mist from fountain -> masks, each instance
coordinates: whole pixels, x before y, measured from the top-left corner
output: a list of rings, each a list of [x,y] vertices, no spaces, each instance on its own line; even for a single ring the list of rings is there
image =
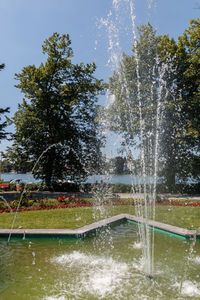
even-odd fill
[[[144,272],[151,279],[154,273],[154,230],[150,229],[148,219],[155,220],[155,209],[156,195],[159,149],[160,135],[162,128],[162,117],[164,113],[164,104],[168,95],[165,78],[170,67],[170,62],[166,64],[160,62],[158,55],[155,59],[156,63],[150,71],[151,65],[148,66],[150,75],[151,85],[146,92],[147,97],[144,104],[144,91],[143,82],[141,76],[141,59],[138,50],[138,42],[134,4],[133,0],[113,0],[113,10],[109,12],[106,19],[101,19],[100,22],[106,29],[108,37],[108,50],[109,54],[108,65],[110,65],[112,71],[118,79],[118,85],[121,87],[120,96],[123,101],[123,116],[120,110],[120,105],[116,105],[118,110],[117,115],[118,118],[123,117],[123,125],[125,129],[119,130],[121,138],[125,147],[126,158],[130,166],[132,177],[132,186],[134,192],[136,185],[140,196],[135,203],[135,208],[136,216],[145,219],[145,224],[138,226],[142,247],[144,266]],[[126,67],[122,53],[122,49],[120,41],[121,35],[126,36],[133,41],[134,56],[136,64],[136,84],[137,86],[135,95],[131,95],[129,84],[126,77]],[[126,132],[134,132],[133,109],[139,110],[139,138],[135,138],[127,139]],[[108,93],[107,111],[117,101],[113,92]],[[149,113],[155,116],[149,124],[149,118],[145,118],[143,111],[144,105],[148,106]],[[139,171],[134,162],[139,147],[139,154],[140,166]],[[121,23],[124,18],[122,14],[126,14],[126,23],[129,16],[129,25]],[[148,12],[153,8],[153,1],[148,1]],[[138,172],[139,183],[135,181],[135,172]],[[104,119],[103,123],[108,129],[110,126],[109,119],[107,125]],[[151,46],[149,42],[149,53]],[[156,80],[152,77],[158,76]],[[131,27],[131,32],[127,32]],[[122,27],[124,31],[121,33]]]

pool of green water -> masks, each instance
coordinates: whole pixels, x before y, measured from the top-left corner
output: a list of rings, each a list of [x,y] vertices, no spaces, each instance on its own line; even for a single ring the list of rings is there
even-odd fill
[[[57,299],[61,300],[68,299],[134,299],[164,299],[200,299],[200,242],[190,241],[167,235],[159,232],[155,232],[155,253],[154,280],[149,280],[143,272],[143,265],[141,244],[139,239],[137,226],[129,223],[125,223],[109,229],[108,228],[95,235],[81,239],[71,238],[37,238],[23,239],[12,238],[9,246],[6,239],[0,239],[0,299],[7,300],[18,300],[37,299],[48,300]]]

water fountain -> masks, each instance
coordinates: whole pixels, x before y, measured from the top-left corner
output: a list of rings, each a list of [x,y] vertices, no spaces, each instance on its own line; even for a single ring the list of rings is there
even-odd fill
[[[107,19],[100,21],[107,29],[109,44],[110,58],[109,60],[114,74],[111,81],[111,90],[108,94],[108,100],[107,110],[111,112],[111,122],[116,123],[112,119],[112,110],[118,117],[117,124],[113,125],[117,127],[116,131],[120,133],[125,149],[126,155],[132,170],[133,178],[132,183],[135,187],[134,177],[135,171],[139,174],[139,184],[137,184],[138,191],[141,196],[140,201],[135,203],[136,211],[137,216],[145,219],[145,224],[139,226],[140,240],[142,244],[144,264],[144,272],[149,278],[153,278],[154,254],[154,231],[150,229],[148,221],[155,218],[155,211],[156,191],[159,143],[159,135],[161,124],[161,116],[163,109],[161,103],[167,94],[165,79],[167,66],[160,63],[158,57],[151,57],[153,52],[153,38],[149,35],[145,37],[149,40],[146,43],[146,58],[147,62],[141,58],[142,54],[139,46],[135,21],[134,5],[132,1],[113,1],[113,13],[109,13]],[[130,25],[132,32],[134,59],[129,56],[122,55],[120,47],[120,22],[121,18],[120,11],[126,11],[130,17]],[[134,162],[138,146],[141,149],[139,154],[140,164],[139,170],[135,169]],[[128,65],[128,59],[130,66],[132,64],[135,70],[135,79],[128,79],[128,73],[133,72]],[[133,119],[138,117],[138,126]],[[143,79],[146,75],[149,81],[147,87],[147,80]],[[108,128],[111,124],[108,120]],[[139,127],[137,133],[136,125]],[[144,72],[148,73],[144,76]],[[135,83],[135,87],[131,86]],[[142,86],[146,83],[145,87]]]
[[[5,241],[1,241],[1,247],[0,251],[2,259],[1,263],[1,291],[2,299],[10,298],[15,299],[52,299],[187,299],[200,299],[200,280],[198,268],[200,263],[200,246],[198,241],[194,240],[190,242],[182,236],[170,236],[159,231],[150,220],[155,220],[156,181],[157,177],[157,159],[159,148],[159,136],[163,110],[162,101],[167,92],[164,79],[168,66],[160,64],[157,56],[157,70],[152,69],[152,73],[159,72],[156,88],[156,105],[152,107],[151,113],[156,116],[147,132],[143,111],[143,89],[140,74],[140,61],[137,49],[133,1],[129,0],[120,1],[113,0],[114,10],[113,14],[109,14],[107,19],[101,21],[107,28],[109,36],[110,61],[120,84],[121,94],[125,98],[124,105],[126,113],[124,129],[128,132],[135,126],[131,114],[133,107],[128,82],[123,72],[118,72],[120,66],[122,71],[126,68],[125,63],[120,65],[121,59],[118,30],[112,18],[114,12],[118,19],[122,3],[128,6],[131,13],[132,35],[135,40],[136,86],[139,129],[139,139],[131,140],[121,133],[119,139],[124,141],[125,148],[132,170],[135,171],[133,160],[136,151],[140,148],[140,180],[137,191],[141,196],[135,203],[135,210],[137,218],[143,218],[144,223],[122,222],[115,226],[102,228],[97,234],[93,233],[85,237],[78,239],[55,236],[50,239],[45,237],[27,237],[23,242],[15,237],[9,240],[9,247]],[[105,195],[110,193],[107,185],[94,187],[93,192],[96,197],[96,202],[102,209],[99,213],[103,215],[104,209],[101,205]],[[155,82],[150,87],[149,99],[152,100]],[[108,108],[114,103],[113,93]],[[133,186],[135,186],[134,177],[133,178]],[[144,135],[148,132],[148,138]],[[152,126],[154,131],[152,136]],[[118,111],[118,115],[122,114]]]

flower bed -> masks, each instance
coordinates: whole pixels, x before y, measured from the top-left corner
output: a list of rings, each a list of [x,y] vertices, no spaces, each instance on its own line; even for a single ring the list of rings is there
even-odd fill
[[[199,201],[193,202],[188,202],[172,201],[167,201],[158,203],[160,205],[179,206],[189,206],[194,207],[199,206],[200,208],[200,201],[198,202]]]
[[[38,200],[39,202],[35,202],[36,206],[37,204],[41,204],[37,206],[23,207],[22,207],[17,210],[17,207],[13,207],[11,211],[9,208],[1,209],[0,208],[0,213],[7,213],[14,212],[19,211],[17,212],[44,210],[60,209],[65,208],[87,207],[99,206],[99,203],[97,206],[95,203],[89,202],[85,199],[81,198],[77,198],[73,195],[65,199],[64,195],[57,198],[58,204],[48,205],[49,202],[48,199]],[[155,204],[158,205],[171,206],[200,207],[200,201],[192,202],[187,202],[173,201],[169,200],[171,201],[165,201],[157,203]],[[135,206],[136,205],[133,201],[132,203],[124,201],[123,200],[115,202],[110,201],[102,203],[102,205],[112,206],[127,205],[131,205]],[[144,202],[141,204],[144,205]]]
[[[89,207],[94,206],[91,204],[77,203],[75,204],[64,204],[60,205],[46,206],[30,207],[25,207],[19,208],[17,211],[17,208],[13,208],[12,211],[14,212],[19,211],[17,212],[28,211],[47,210],[54,209],[67,208],[84,207]],[[1,208],[0,213],[10,213],[11,211],[11,210],[7,208],[8,209],[2,209]]]

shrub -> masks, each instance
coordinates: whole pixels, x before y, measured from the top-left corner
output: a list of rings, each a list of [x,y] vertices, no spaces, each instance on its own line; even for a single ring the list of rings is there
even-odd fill
[[[31,194],[29,189],[27,189],[27,186],[25,190],[24,189],[24,183],[23,185],[19,184],[21,185],[16,185],[17,189],[19,190],[19,194],[15,195],[16,201],[19,203],[20,200],[20,206],[23,206],[28,207],[28,202],[31,197]]]
[[[113,184],[112,187],[112,192],[115,193],[131,193],[132,191],[132,186],[131,184],[127,184],[115,183],[117,184]]]

